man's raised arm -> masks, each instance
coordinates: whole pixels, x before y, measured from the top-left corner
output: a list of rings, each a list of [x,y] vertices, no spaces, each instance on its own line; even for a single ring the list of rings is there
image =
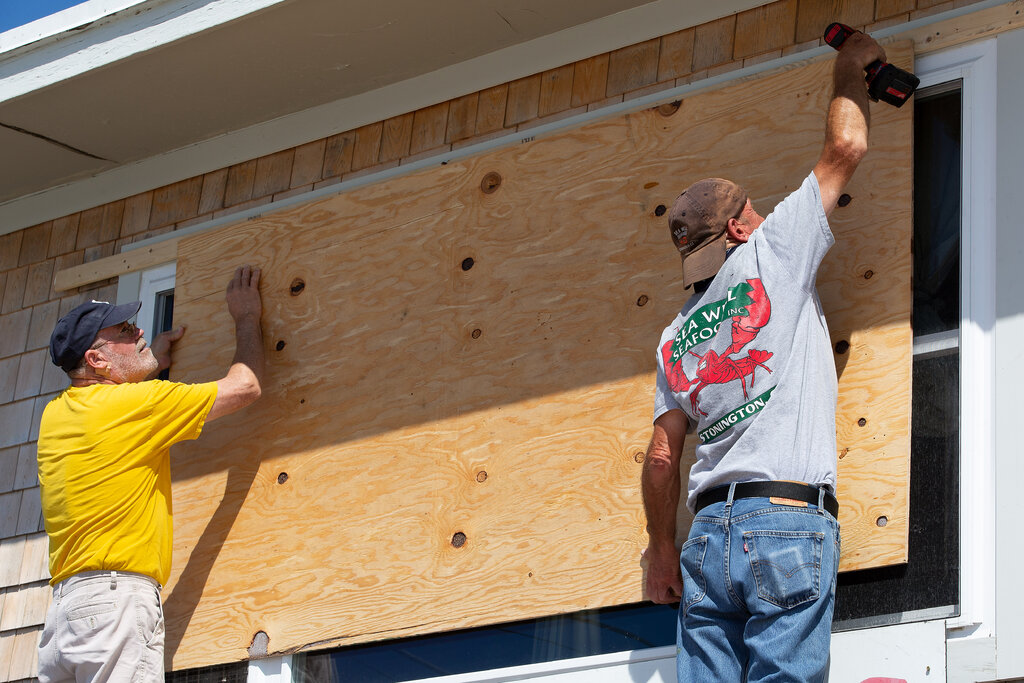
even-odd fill
[[[827,116],[824,148],[814,170],[820,189],[823,207],[827,216],[834,209],[844,189],[867,151],[870,116],[868,95],[864,75],[864,68],[876,60],[885,61],[885,53],[875,40],[866,34],[859,32],[850,36],[843,44],[836,58],[833,71],[834,89]]]
[[[237,269],[227,288],[226,297],[229,312],[235,323],[236,349],[234,358],[226,376],[217,381],[218,389],[217,396],[206,421],[213,420],[236,411],[253,403],[260,397],[265,361],[261,324],[262,303],[259,291],[260,269],[246,265]]]

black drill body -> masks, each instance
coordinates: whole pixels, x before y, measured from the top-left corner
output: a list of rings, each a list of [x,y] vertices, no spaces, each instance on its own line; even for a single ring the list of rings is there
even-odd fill
[[[865,67],[869,96],[876,101],[880,100],[897,107],[902,106],[911,96],[921,81],[918,77],[891,64],[877,60]],[[827,44],[838,50],[849,36],[858,31],[848,26],[834,21],[825,30],[824,39]]]

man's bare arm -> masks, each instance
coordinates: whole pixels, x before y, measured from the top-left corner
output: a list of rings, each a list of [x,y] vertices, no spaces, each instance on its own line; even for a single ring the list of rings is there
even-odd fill
[[[648,547],[645,554],[648,564],[646,583],[647,597],[654,602],[664,604],[678,602],[682,593],[682,583],[678,550],[675,545],[676,517],[681,488],[679,465],[688,422],[682,410],[670,410],[662,415],[655,421],[652,438],[644,462],[642,476],[642,493],[649,537]]]
[[[870,123],[869,101],[864,76],[864,67],[876,60],[885,61],[885,51],[867,34],[858,32],[852,35],[845,41],[836,58],[833,69],[834,91],[827,116],[825,142],[821,155],[814,169],[821,193],[823,207],[827,216],[834,209],[843,191],[868,149],[868,131]]]
[[[234,412],[255,402],[260,396],[265,364],[265,356],[261,326],[262,303],[259,291],[260,269],[246,265],[238,268],[228,285],[226,296],[229,312],[235,323],[236,349],[234,358],[226,376],[217,382],[219,392],[206,420],[210,421]]]

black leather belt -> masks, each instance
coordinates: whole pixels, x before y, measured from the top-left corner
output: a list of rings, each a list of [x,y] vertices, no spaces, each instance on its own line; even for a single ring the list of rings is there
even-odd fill
[[[819,488],[811,485],[796,482],[776,481],[757,481],[738,483],[735,488],[734,499],[761,497],[771,497],[791,499],[817,505],[819,501]],[[710,504],[727,501],[730,485],[723,485],[707,490],[697,496],[695,508],[697,512]],[[826,490],[824,494],[824,508],[834,517],[838,517],[839,504],[835,496]]]

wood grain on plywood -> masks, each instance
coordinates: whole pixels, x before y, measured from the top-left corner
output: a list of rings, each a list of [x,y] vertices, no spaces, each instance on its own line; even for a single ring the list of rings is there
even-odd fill
[[[175,670],[244,657],[255,632],[267,632],[272,653],[364,642],[641,601],[644,530],[637,457],[648,441],[656,339],[686,299],[660,210],[692,181],[711,174],[735,178],[765,211],[800,184],[819,154],[832,67],[828,59],[688,98],[677,110],[636,112],[317,200],[180,242],[175,315],[190,331],[175,352],[173,378],[194,382],[219,376],[232,360],[233,336],[222,293],[240,255],[263,268],[264,326],[268,362],[263,399],[248,410],[210,424],[199,441],[175,446],[175,551],[173,575],[166,589],[167,651]],[[910,377],[910,110],[876,107],[871,152],[848,189],[853,201],[831,219],[838,243],[821,268],[820,287],[834,335],[845,335],[851,345],[840,361],[839,447],[850,449],[839,464],[845,570],[890,564],[905,559]],[[889,58],[907,65],[910,46],[889,46]],[[689,519],[681,509],[681,536]]]

